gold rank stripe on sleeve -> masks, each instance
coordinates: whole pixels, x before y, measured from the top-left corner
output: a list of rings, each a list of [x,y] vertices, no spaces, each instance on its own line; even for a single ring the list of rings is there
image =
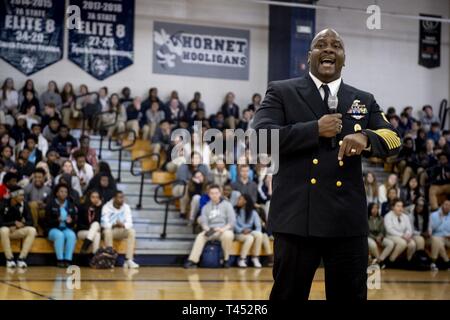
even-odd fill
[[[382,138],[387,144],[389,149],[391,150],[400,147],[401,143],[401,141],[397,134],[391,130],[387,129],[379,129],[377,130],[370,130],[372,131]]]

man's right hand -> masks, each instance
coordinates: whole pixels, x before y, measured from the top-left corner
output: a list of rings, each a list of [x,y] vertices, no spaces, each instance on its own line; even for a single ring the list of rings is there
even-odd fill
[[[322,137],[330,138],[336,136],[339,132],[340,134],[340,128],[342,125],[342,114],[338,113],[334,113],[336,114],[327,114],[321,117],[318,121],[319,132],[319,136]]]

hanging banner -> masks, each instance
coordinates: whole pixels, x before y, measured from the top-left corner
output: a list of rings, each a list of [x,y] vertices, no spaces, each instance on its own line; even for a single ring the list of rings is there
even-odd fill
[[[440,66],[440,58],[441,36],[441,22],[432,21],[426,20],[420,20],[419,43],[419,64],[427,68],[434,68]],[[438,16],[421,14],[421,16],[425,16],[432,17],[441,18],[441,16]]]
[[[153,73],[214,78],[245,80],[249,80],[249,62],[250,34],[249,30],[244,30],[172,23],[155,21],[153,35]]]
[[[72,20],[74,27],[69,27],[69,49],[68,58],[77,65],[98,80],[103,80],[111,76],[133,64],[134,58],[134,22],[135,0],[98,1],[76,0],[70,0],[70,8],[78,8],[79,20],[76,19]],[[74,10],[75,14],[78,10]]]
[[[62,59],[63,55],[65,1],[58,0],[0,0],[0,57],[27,76],[37,72]]]

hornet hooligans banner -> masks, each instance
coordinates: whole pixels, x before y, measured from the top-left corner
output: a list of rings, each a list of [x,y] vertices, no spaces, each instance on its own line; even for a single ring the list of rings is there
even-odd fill
[[[70,0],[70,6],[75,6],[79,8],[80,20],[78,24],[75,19],[74,27],[69,28],[69,59],[92,76],[99,80],[103,80],[109,77],[133,64],[134,58],[133,45],[134,47],[134,22],[135,0],[114,0],[106,1]]]
[[[228,79],[249,80],[249,51],[250,31],[244,30],[212,27],[170,23],[154,21],[153,44],[153,73]]]
[[[65,1],[57,0],[0,0],[0,57],[27,76],[37,72],[54,63],[62,59],[63,55],[64,15]]]

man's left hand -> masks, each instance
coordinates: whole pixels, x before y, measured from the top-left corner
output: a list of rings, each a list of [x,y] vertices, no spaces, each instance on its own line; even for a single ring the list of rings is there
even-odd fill
[[[363,150],[367,147],[368,141],[368,137],[361,133],[354,133],[356,134],[352,134],[345,136],[340,147],[338,155],[338,161],[342,160],[344,155],[347,156],[351,156],[360,155]]]

